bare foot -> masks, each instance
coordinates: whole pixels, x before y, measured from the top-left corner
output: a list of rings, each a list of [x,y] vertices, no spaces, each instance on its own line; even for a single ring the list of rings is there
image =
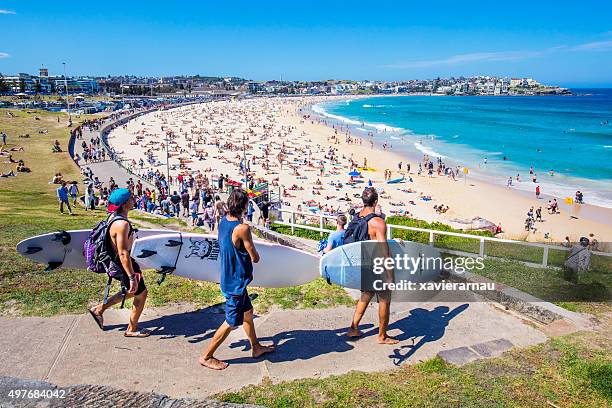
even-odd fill
[[[400,341],[390,336],[386,336],[383,338],[378,337],[378,343],[381,344],[391,345],[400,343],[398,342]]]
[[[219,360],[213,357],[206,359],[202,356],[200,356],[198,360],[198,363],[203,366],[214,370],[221,370],[225,369],[230,365],[227,363]]]
[[[104,330],[103,323],[103,316],[97,312],[96,307],[92,307],[94,308],[89,309],[89,312],[101,330]]]
[[[363,334],[359,329],[350,327],[347,332],[347,336],[350,338],[357,338],[362,336]]]
[[[273,352],[276,348],[273,346],[264,346],[260,344],[257,344],[253,346],[252,352],[252,356],[253,358],[257,358],[264,354]]]

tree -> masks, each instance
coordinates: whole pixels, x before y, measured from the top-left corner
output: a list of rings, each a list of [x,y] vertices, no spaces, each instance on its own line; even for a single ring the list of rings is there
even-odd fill
[[[1,73],[0,76],[0,94],[7,93],[10,91],[10,87],[9,86],[4,79],[4,77]]]

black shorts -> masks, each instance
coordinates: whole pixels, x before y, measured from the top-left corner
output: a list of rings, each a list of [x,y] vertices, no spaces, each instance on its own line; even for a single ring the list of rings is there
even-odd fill
[[[130,287],[130,281],[129,277],[121,267],[123,273],[119,274],[118,280],[121,282],[122,288],[126,288],[128,291]],[[143,278],[141,274],[141,278],[139,282],[138,287],[134,295],[136,296],[141,294],[145,289],[146,291],[146,286],[144,280],[144,276]],[[141,270],[138,264],[132,259],[132,268],[135,273],[141,273]]]

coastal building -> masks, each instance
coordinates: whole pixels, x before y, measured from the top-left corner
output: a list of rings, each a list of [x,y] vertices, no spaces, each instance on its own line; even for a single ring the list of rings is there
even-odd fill
[[[247,84],[247,88],[250,93],[261,93],[265,92],[265,88],[263,84],[256,82],[250,82]]]
[[[40,68],[39,75],[33,75],[25,73],[20,73],[14,76],[3,76],[1,80],[8,86],[9,92],[15,94],[19,93],[34,94],[47,94],[55,92],[61,93],[65,93],[67,87],[68,93],[76,93],[95,94],[99,92],[99,87],[98,83],[95,79],[86,77],[68,78],[61,76],[49,76],[48,68]]]

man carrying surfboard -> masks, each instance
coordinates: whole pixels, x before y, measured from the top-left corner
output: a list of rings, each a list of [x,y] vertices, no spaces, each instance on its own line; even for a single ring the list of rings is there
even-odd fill
[[[220,281],[220,286],[222,293],[226,299],[225,312],[225,320],[215,333],[210,343],[198,360],[200,364],[211,369],[220,370],[227,368],[228,364],[214,357],[214,353],[232,331],[242,324],[251,345],[252,357],[256,358],[266,353],[274,351],[274,346],[262,346],[257,339],[253,319],[253,308],[247,290],[247,285],[253,280],[253,263],[258,263],[260,259],[259,255],[254,245],[250,228],[247,224],[242,223],[242,219],[247,209],[249,200],[248,195],[243,189],[235,188],[227,200],[228,214],[220,220],[218,230],[218,238],[220,250],[219,257],[221,266]]]
[[[379,242],[381,255],[385,257],[390,257],[390,253],[386,237],[387,229],[386,222],[381,216],[376,213],[376,208],[378,204],[378,194],[375,188],[371,187],[366,187],[362,194],[363,209],[354,216],[345,232],[344,239],[344,243],[348,243],[371,240]],[[352,323],[347,333],[347,337],[356,338],[360,337],[364,334],[357,328],[368,306],[374,295],[377,296],[379,304],[379,327],[378,344],[397,344],[399,341],[387,335],[387,328],[389,323],[391,296],[391,291],[366,291],[362,290],[360,299],[357,304]]]
[[[148,293],[139,267],[130,255],[133,238],[133,230],[128,218],[128,212],[135,207],[131,192],[123,187],[113,190],[109,197],[108,213],[110,213],[107,239],[111,247],[111,253],[115,255],[111,261],[109,269],[113,275],[121,280],[122,287],[128,288],[125,298],[134,297],[132,309],[125,337],[149,337],[150,331],[138,328],[138,322],[144,307]],[[88,310],[99,326],[103,330],[103,314],[106,310],[124,299],[124,293],[121,291],[109,298],[106,303],[100,304]]]

